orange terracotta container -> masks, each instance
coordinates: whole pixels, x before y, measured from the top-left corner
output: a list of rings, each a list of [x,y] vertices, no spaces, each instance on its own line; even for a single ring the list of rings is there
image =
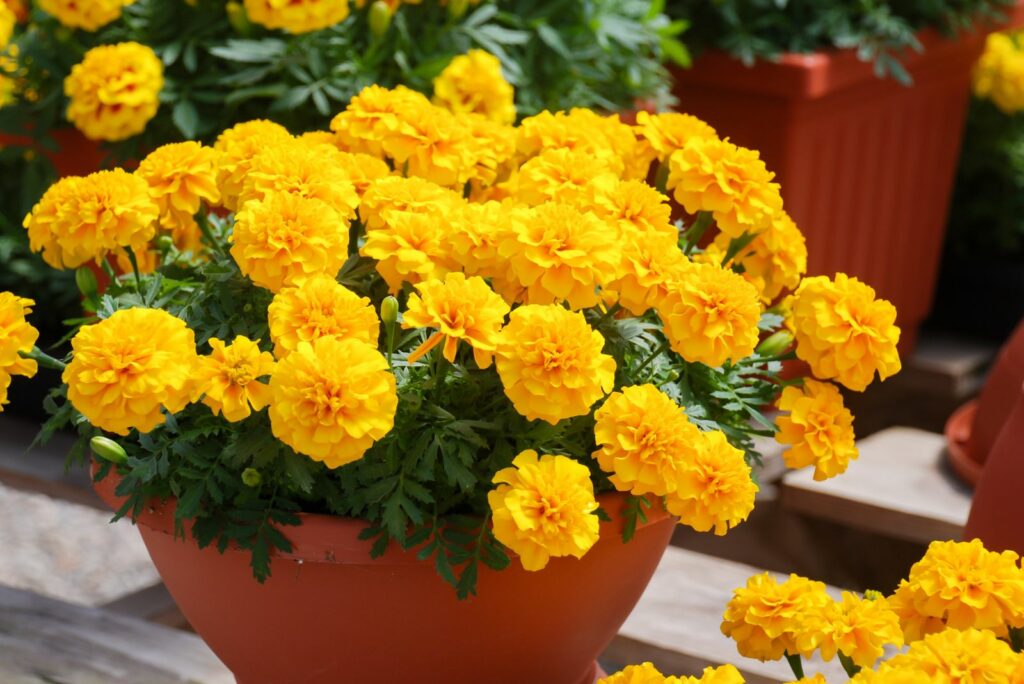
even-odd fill
[[[784,55],[778,62],[759,62],[750,68],[723,53],[712,52],[699,57],[690,70],[673,70],[680,110],[703,118],[738,145],[757,149],[781,182],[786,208],[807,237],[810,275],[842,272],[859,277],[896,305],[902,332],[900,348],[905,355],[913,349],[919,326],[931,309],[967,103],[971,67],[983,48],[985,32],[966,34],[952,41],[927,30],[920,36],[925,52],[908,54],[904,62],[914,81],[912,88],[874,75],[871,65],[860,61],[853,50]]]
[[[627,545],[620,540],[622,497],[613,493],[600,500],[615,522],[602,523],[600,540],[583,559],[553,559],[542,572],[525,572],[516,560],[502,573],[481,568],[477,596],[462,602],[436,574],[432,562],[417,561],[414,554],[391,548],[379,559],[370,559],[368,543],[357,538],[364,522],[319,515],[302,515],[302,525],[286,531],[295,551],[272,558],[272,577],[261,586],[252,578],[248,552],[230,549],[225,554],[173,537],[172,504],[153,507],[136,522],[157,569],[185,617],[242,684],[393,684],[397,682],[443,682],[447,684],[592,684],[599,671],[595,661],[620,628],[647,585],[671,537],[676,521],[664,514],[652,516]],[[111,507],[118,505],[112,476],[95,485],[98,492]]]
[[[0,146],[11,146],[16,145],[32,148],[38,153],[45,155],[53,164],[58,176],[85,175],[103,168],[106,156],[99,143],[88,139],[75,128],[64,128],[50,132],[58,147],[56,151],[47,150],[39,146],[28,136],[16,136],[0,133]]]

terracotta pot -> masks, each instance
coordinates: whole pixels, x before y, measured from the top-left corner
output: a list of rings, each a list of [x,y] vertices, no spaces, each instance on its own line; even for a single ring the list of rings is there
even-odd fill
[[[103,168],[106,156],[99,143],[88,139],[75,128],[65,128],[52,131],[51,134],[59,149],[54,151],[43,148],[28,136],[17,136],[0,133],[0,146],[11,146],[15,145],[28,147],[47,157],[54,166],[58,177],[89,174]]]
[[[239,684],[335,684],[354,681],[363,684],[430,681],[451,684],[591,684],[597,673],[595,659],[610,642],[646,587],[671,537],[676,521],[663,513],[651,516],[627,545],[620,538],[623,497],[614,494],[600,497],[613,522],[601,524],[601,539],[583,559],[553,559],[542,572],[525,572],[516,561],[502,573],[481,567],[477,597],[459,602],[452,589],[437,576],[432,562],[417,561],[414,554],[391,548],[379,559],[370,559],[368,543],[357,538],[365,522],[320,515],[302,515],[302,526],[285,530],[295,550],[272,558],[272,577],[261,586],[252,578],[248,553],[230,548],[225,554],[173,537],[173,503],[154,506],[137,520],[142,537],[163,579],[185,617],[235,675]],[[98,493],[112,507],[117,505],[112,476],[95,485]]]
[[[1021,493],[1024,489],[1024,386],[1018,384],[1016,400],[1011,405],[1005,424],[993,446],[975,492],[969,517],[963,538],[968,539],[980,538],[988,549],[1000,551],[1009,549],[1024,555],[1024,526],[1020,525]]]
[[[984,47],[984,30],[950,40],[927,30],[919,35],[924,53],[908,52],[903,62],[915,81],[911,88],[875,76],[872,66],[859,60],[854,49],[783,55],[778,62],[759,62],[750,68],[723,53],[710,52],[697,59],[690,70],[672,69],[680,110],[702,117],[735,143],[758,150],[782,185],[786,208],[807,237],[809,274],[842,272],[859,277],[896,305],[902,330],[900,349],[904,355],[913,350],[919,327],[931,308],[969,92],[970,69]]]
[[[969,484],[976,485],[991,451],[1009,416],[1024,379],[1024,320],[1022,320],[1010,338],[1001,349],[978,398],[963,405],[950,416],[944,430],[947,442],[947,452],[951,464],[957,473]]]

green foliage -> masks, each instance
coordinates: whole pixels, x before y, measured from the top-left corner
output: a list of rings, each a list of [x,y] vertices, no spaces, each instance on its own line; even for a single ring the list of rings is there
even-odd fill
[[[687,21],[691,28],[686,37],[696,51],[714,48],[723,50],[748,64],[760,59],[774,59],[784,52],[803,53],[832,48],[853,48],[862,61],[872,62],[878,77],[890,76],[904,83],[910,83],[910,77],[899,60],[907,50],[921,50],[915,32],[928,27],[948,33],[971,27],[975,22],[1001,18],[1003,10],[1013,5],[1013,0],[718,0],[667,0],[669,15]]]

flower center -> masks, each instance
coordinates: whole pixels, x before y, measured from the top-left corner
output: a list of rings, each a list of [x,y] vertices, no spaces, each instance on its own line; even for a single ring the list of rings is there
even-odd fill
[[[232,384],[240,386],[245,386],[254,380],[253,370],[250,364],[244,361],[241,361],[232,366],[227,367],[225,372],[228,379]]]

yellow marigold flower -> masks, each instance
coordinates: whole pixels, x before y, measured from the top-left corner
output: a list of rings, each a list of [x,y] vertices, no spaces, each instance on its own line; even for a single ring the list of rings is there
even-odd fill
[[[916,671],[925,675],[928,681],[940,684],[1010,684],[1019,680],[1021,656],[1013,651],[1007,643],[1000,640],[990,631],[973,629],[964,630],[948,629],[942,632],[927,636],[921,641],[911,644],[907,652],[895,656],[885,663],[880,672]],[[877,676],[871,679],[872,684],[880,680]]]
[[[663,684],[666,680],[665,676],[655,668],[653,664],[648,661],[639,665],[634,665],[628,666],[619,672],[598,680],[597,684]]]
[[[792,297],[792,324],[797,342],[796,351],[798,357],[807,362],[816,377],[834,380],[853,390],[863,391],[872,380],[876,371],[882,381],[901,369],[897,346],[901,330],[895,325],[896,309],[889,301],[876,298],[873,288],[840,272],[833,281],[824,276],[806,277]]]
[[[706,667],[700,677],[668,677],[664,680],[666,684],[744,684],[744,679],[736,667],[730,664],[726,664],[718,667]]]
[[[500,248],[501,255],[507,259],[513,276],[525,290],[525,300],[532,305],[566,301],[574,310],[595,306],[599,301],[597,287],[609,283],[616,277],[619,258],[614,231],[592,213],[584,213],[569,205],[548,203],[516,214],[513,219],[514,240],[507,240]]]
[[[73,0],[37,0],[37,5],[47,13],[54,17],[63,25],[72,28],[77,28],[92,32],[121,17],[123,6],[131,4],[135,0],[89,0],[84,2]]]
[[[657,303],[664,301],[670,291],[676,287],[691,263],[679,247],[676,238],[667,238],[661,233],[642,233],[622,236],[620,247],[620,266],[617,278],[608,285],[608,289],[617,293],[619,304],[636,316],[640,316]]]
[[[739,237],[746,232],[755,233],[763,230],[783,206],[778,184],[773,182],[774,174],[768,171],[756,152],[713,137],[695,136],[669,158],[668,188],[673,189],[675,198],[691,215],[704,210],[712,212],[719,229],[731,237]]]
[[[597,542],[599,535],[599,521],[595,512],[598,508],[588,468],[580,463],[561,455],[545,455],[540,458],[535,450],[525,450],[515,457],[512,467],[498,471],[492,481],[499,486],[488,493],[488,502],[492,512],[493,530],[495,538],[518,555],[525,571],[536,571],[544,568],[551,557],[573,556],[580,559]]]
[[[666,500],[669,511],[680,518],[681,522],[700,532],[705,532],[713,529],[716,535],[724,535],[731,528],[746,520],[753,508],[758,487],[753,481],[750,468],[747,464],[743,452],[730,444],[721,431],[699,433],[700,438],[692,452],[694,457],[686,463],[687,467],[679,469],[675,487]]]
[[[314,198],[322,201],[334,210],[345,224],[343,228],[347,229],[347,222],[355,217],[359,199],[354,187],[338,158],[341,154],[335,147],[326,145],[309,145],[290,140],[272,146],[256,154],[252,161],[238,198],[239,207],[244,208],[245,203],[254,199],[266,199],[268,195],[285,193],[305,198]]]
[[[16,59],[18,52],[16,45],[9,45],[6,50],[6,54],[0,54],[0,108],[5,106],[14,102],[18,86],[18,81],[16,75],[19,67]]]
[[[480,114],[498,123],[509,124],[514,122],[516,115],[513,88],[503,76],[500,61],[493,55],[481,49],[471,49],[465,54],[454,57],[448,65],[433,81],[434,103],[447,108],[455,114],[472,113]]]
[[[336,146],[336,137],[334,133],[330,131],[315,130],[302,133],[296,137],[296,141],[303,144],[309,144],[313,146],[326,145]]]
[[[348,236],[348,222],[326,203],[318,199],[285,193],[274,193],[265,198],[247,202],[236,215],[234,229],[230,237],[232,244],[230,252],[242,272],[256,284],[275,292],[288,285],[297,285],[317,274],[335,275],[347,259]]]
[[[17,19],[13,11],[4,3],[0,2],[0,51],[3,51],[9,44],[13,35]]]
[[[661,496],[674,492],[678,484],[680,473],[698,458],[695,452],[702,437],[697,427],[689,421],[683,408],[652,384],[626,387],[610,395],[606,402],[596,411],[595,439],[600,449],[593,454],[602,469],[611,474],[609,479],[618,490],[640,495],[649,493]]]
[[[244,6],[247,16],[253,22],[269,29],[282,29],[291,33],[300,34],[327,28],[344,20],[349,14],[348,0],[244,0]]]
[[[815,467],[814,480],[824,480],[845,472],[850,461],[858,457],[853,427],[853,415],[844,407],[842,395],[834,385],[807,378],[803,387],[790,386],[784,389],[778,403],[778,409],[790,413],[775,420],[778,427],[777,442],[792,446],[783,453],[783,458],[788,468]]]
[[[470,154],[475,164],[468,175],[474,192],[478,193],[511,173],[511,161],[515,154],[515,129],[511,126],[496,123],[480,115],[467,114],[463,117],[469,129],[469,136],[466,143],[470,148]]]
[[[277,293],[268,308],[268,322],[271,337],[275,344],[275,352],[279,358],[295,350],[303,342],[312,342],[322,337],[332,336],[344,339],[355,339],[376,347],[379,335],[380,323],[376,313],[368,298],[360,296],[343,286],[330,276],[317,274],[306,280],[301,286],[284,288]]]
[[[329,128],[336,134],[339,146],[345,151],[365,153],[378,158],[384,158],[383,141],[404,133],[406,112],[422,111],[431,107],[429,100],[423,95],[404,86],[389,89],[376,85],[369,85],[351,99],[346,109],[334,117]]]
[[[159,210],[157,203],[151,198],[148,186],[143,179],[120,169],[92,173],[85,177],[64,177],[50,187],[24,220],[23,226],[27,229],[31,250],[42,253],[43,260],[56,269],[75,268],[91,260],[99,260],[122,247],[131,247],[140,253],[154,234]]]
[[[804,677],[794,681],[789,682],[788,684],[828,684],[826,678],[820,673],[814,673],[813,675]]]
[[[358,195],[362,197],[374,181],[391,176],[392,172],[385,162],[379,159],[363,153],[351,153],[343,152],[337,155],[337,162],[355,188]]]
[[[13,12],[17,22],[23,22],[27,20],[29,11],[28,0],[0,0],[0,4],[4,5]]]
[[[588,413],[591,405],[613,388],[616,364],[612,357],[603,353],[604,338],[587,324],[583,314],[571,312],[558,305],[527,305],[514,310],[500,337],[497,355],[497,369],[507,395],[518,412],[530,420],[540,419],[554,424],[563,419]]]
[[[253,410],[260,411],[270,403],[270,390],[267,384],[260,382],[259,378],[272,374],[275,364],[273,356],[268,352],[261,352],[257,343],[239,334],[229,346],[217,338],[210,338],[211,354],[198,358],[195,378],[196,392],[204,394],[203,403],[211,409],[216,416],[221,414],[228,422],[237,422],[248,418]]]
[[[976,97],[989,99],[1006,114],[1013,114],[1024,108],[1024,52],[1018,43],[1019,39],[1018,34],[998,33],[988,34],[984,53],[975,65],[973,72],[973,90]]]
[[[1024,627],[1024,572],[1019,568],[1017,554],[1011,551],[997,552],[986,550],[981,541],[976,539],[969,542],[937,541],[931,543],[924,557],[911,568],[909,577],[897,590],[893,603],[902,620],[905,637],[909,643],[946,626],[956,629],[988,629],[1004,635],[1006,626]]]
[[[516,180],[516,199],[526,204],[534,206],[553,201],[569,205],[591,204],[591,198],[596,191],[594,185],[598,182],[613,182],[618,178],[603,160],[587,152],[568,149],[549,149],[528,160],[519,168]]]
[[[410,294],[402,328],[434,328],[438,331],[408,357],[408,362],[413,363],[443,341],[443,356],[454,364],[459,341],[465,341],[471,346],[477,365],[482,369],[490,366],[504,320],[511,309],[501,297],[494,293],[484,280],[477,276],[468,278],[463,273],[455,272],[446,275],[444,281],[432,280],[416,284],[417,293]]]
[[[790,217],[783,211],[779,211],[765,229],[756,236],[753,241],[733,258],[732,263],[743,267],[743,276],[759,290],[763,302],[771,303],[785,290],[795,289],[806,271],[808,253],[804,237]],[[714,261],[720,263],[728,251],[731,237],[720,233],[708,251]]]
[[[642,236],[646,239],[657,238],[677,243],[679,236],[678,230],[671,220],[671,211],[667,197],[645,182],[637,180],[616,181],[609,182],[595,182],[592,203],[588,208],[603,219],[617,226],[621,237]]]
[[[239,196],[253,159],[259,151],[291,140],[291,135],[282,125],[266,120],[254,120],[237,124],[221,133],[214,144],[214,149],[220,153],[218,160],[219,167],[217,181],[222,203],[231,211],[237,210]]]
[[[542,112],[535,116],[524,119],[519,125],[517,145],[520,158],[527,159],[548,150],[563,149],[596,158],[616,174],[626,178],[644,178],[651,158],[646,155],[644,146],[640,145],[630,126],[622,123],[617,116],[603,117],[588,109],[578,108],[567,112]]]
[[[90,49],[64,80],[64,93],[69,99],[67,119],[88,138],[95,140],[119,141],[141,133],[159,109],[159,95],[163,87],[163,64],[150,47],[134,42],[126,42],[110,45],[103,45]]]
[[[449,215],[465,204],[457,194],[432,182],[419,178],[406,178],[399,176],[388,176],[371,182],[363,194],[359,207],[359,215],[367,230],[375,230],[387,227],[393,223],[392,217],[408,213],[431,214],[439,219]]]
[[[30,299],[19,297],[9,292],[0,292],[0,413],[7,402],[7,390],[13,376],[33,377],[37,371],[37,364],[34,360],[23,358],[20,354],[31,352],[39,336],[38,331],[26,321],[34,302]]]
[[[757,290],[736,273],[711,264],[695,263],[680,272],[679,279],[660,302],[655,302],[672,349],[689,362],[699,362],[712,367],[719,366],[728,360],[737,361],[753,353],[758,341],[758,323],[762,312]]]
[[[144,158],[135,173],[146,181],[160,210],[160,225],[171,232],[179,249],[196,252],[200,249],[200,234],[194,218],[202,202],[213,204],[219,202],[220,194],[217,184],[217,152],[196,142],[189,141],[169,144],[159,147]]]
[[[513,207],[494,201],[478,203],[472,202],[461,203],[459,210],[448,213],[452,220],[451,229],[447,238],[453,258],[467,275],[479,274],[492,279],[507,280],[509,268],[507,263],[499,254],[500,244],[514,237],[512,217],[518,210]]]
[[[687,142],[694,138],[717,138],[717,131],[703,120],[689,114],[670,112],[653,114],[642,110],[637,113],[637,133],[650,144],[658,159],[663,163],[677,150],[685,146]]]
[[[323,463],[330,468],[336,468],[361,458],[370,447],[392,429],[397,405],[396,381],[385,359],[374,346],[353,338],[322,337],[310,343],[303,342],[290,354],[278,363],[270,383],[272,399],[269,411],[273,435],[296,451]]]
[[[813,623],[812,631],[820,631],[822,636],[819,646],[823,660],[830,660],[839,652],[850,658],[857,666],[869,668],[882,656],[886,645],[903,646],[903,636],[898,615],[893,611],[884,597],[873,599],[862,597],[844,591],[840,602],[833,602],[822,614],[809,617],[808,624]]]
[[[198,360],[193,333],[182,320],[160,309],[133,308],[118,311],[99,323],[83,326],[72,340],[72,359],[61,377],[68,387],[68,400],[97,428],[123,435],[134,429],[146,433],[164,422],[163,409],[174,414],[186,406],[193,397],[193,375]]]
[[[400,123],[398,133],[383,137],[382,144],[385,154],[392,159],[396,168],[404,168],[407,175],[423,178],[443,186],[461,188],[472,176],[476,163],[471,129],[465,120],[440,107],[429,105],[425,107],[403,107],[397,113]]]
[[[391,292],[398,293],[404,281],[414,285],[419,282],[443,278],[446,273],[457,268],[446,243],[448,228],[437,215],[407,212],[389,213],[389,223],[377,229],[366,228],[366,241],[360,249],[360,254],[377,260],[377,270],[388,285]]]
[[[825,611],[832,602],[823,583],[810,580],[793,574],[785,581],[780,583],[768,572],[750,577],[745,587],[736,589],[725,609],[721,631],[736,642],[739,653],[744,656],[764,661],[781,659],[785,654],[810,656],[824,635],[812,633],[808,619]]]

